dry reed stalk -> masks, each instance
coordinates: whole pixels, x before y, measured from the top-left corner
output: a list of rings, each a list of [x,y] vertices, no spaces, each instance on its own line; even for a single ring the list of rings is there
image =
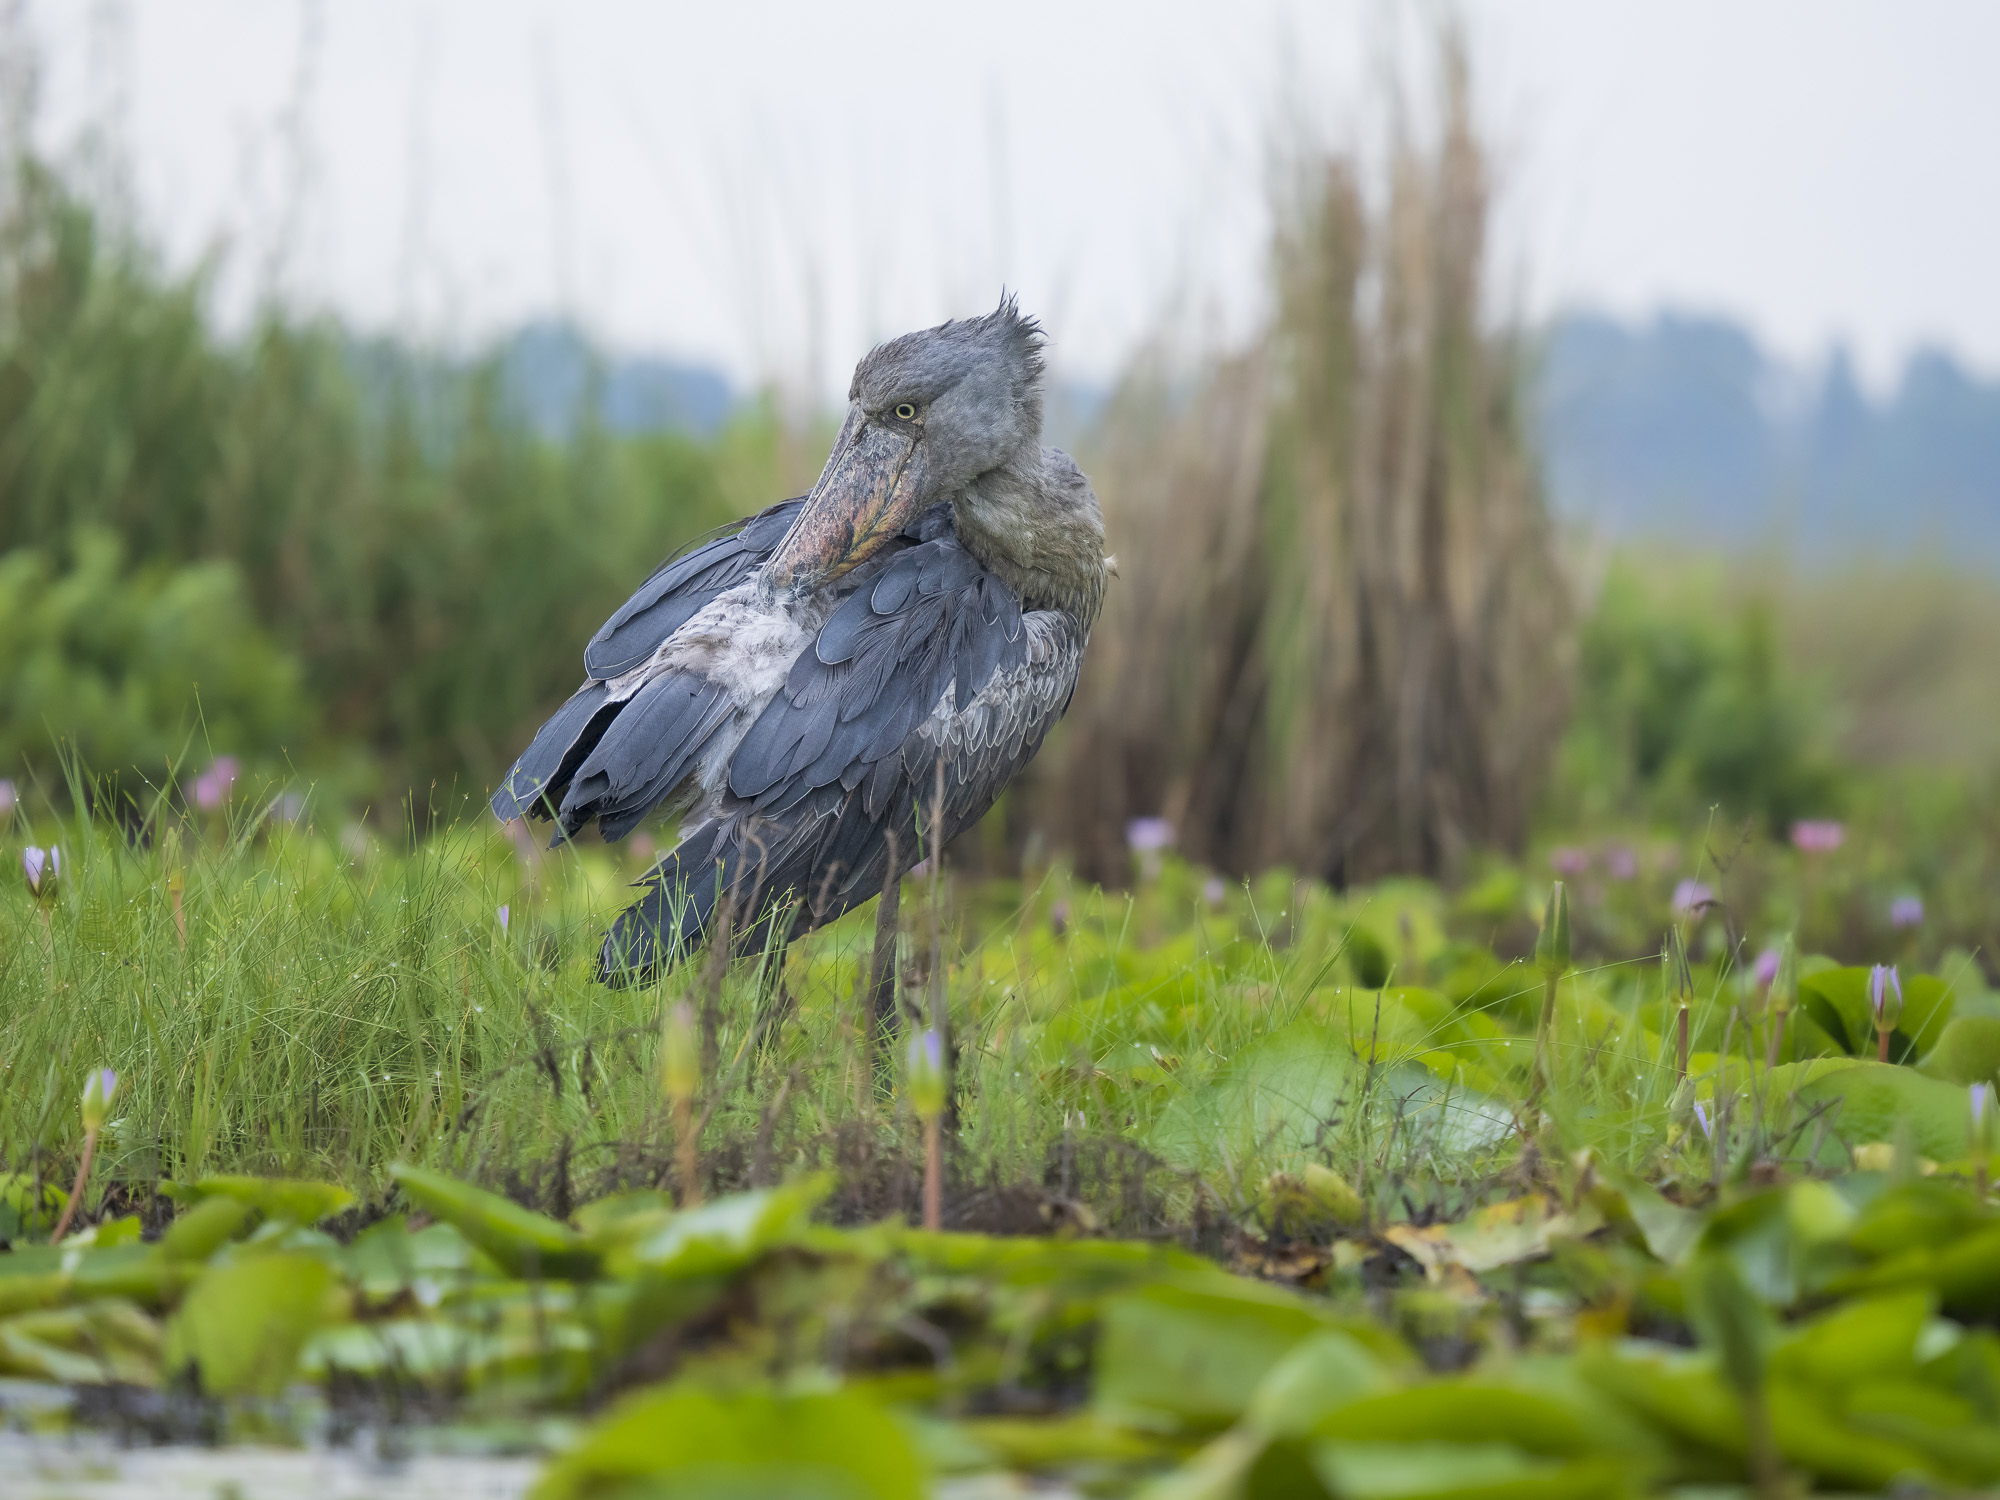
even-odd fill
[[[1299,153],[1277,196],[1271,266],[1276,313],[1259,344],[1176,382],[1159,355],[1138,364],[1113,401],[1091,458],[1125,583],[1111,593],[1066,731],[1044,769],[1045,825],[1068,829],[1082,869],[1102,880],[1126,875],[1125,820],[1164,812],[1191,858],[1241,872],[1281,863],[1341,883],[1400,870],[1447,876],[1475,846],[1517,847],[1566,705],[1568,608],[1525,426],[1526,369],[1517,338],[1491,330],[1482,287],[1489,190],[1462,42],[1443,36],[1437,139],[1428,149],[1399,127],[1375,211],[1354,157],[1319,150]]]

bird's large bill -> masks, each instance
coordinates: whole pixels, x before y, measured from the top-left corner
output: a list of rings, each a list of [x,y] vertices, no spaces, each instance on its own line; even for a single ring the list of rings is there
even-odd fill
[[[875,554],[917,514],[927,500],[926,453],[917,431],[871,419],[851,410],[820,477],[766,572],[773,584],[803,589],[838,578]]]

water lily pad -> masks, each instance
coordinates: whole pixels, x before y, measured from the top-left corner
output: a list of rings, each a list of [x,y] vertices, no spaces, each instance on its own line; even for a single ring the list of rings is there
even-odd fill
[[[0,1320],[0,1373],[77,1384],[119,1383],[146,1386],[158,1384],[161,1342],[160,1325],[131,1303],[119,1300],[101,1300],[66,1309],[29,1313]]]
[[[389,1172],[413,1203],[454,1227],[511,1274],[519,1276],[567,1278],[591,1277],[598,1272],[601,1257],[574,1229],[495,1194],[428,1169],[398,1163]]]
[[[266,1219],[282,1220],[309,1227],[354,1205],[354,1194],[336,1184],[300,1179],[280,1179],[238,1175],[211,1175],[190,1184],[174,1184],[167,1189],[170,1196],[193,1205],[218,1197],[231,1198],[259,1211]]]
[[[572,1448],[555,1459],[531,1493],[533,1500],[591,1500],[615,1496],[726,1497],[731,1500],[919,1500],[925,1480],[915,1445],[896,1420],[874,1403],[854,1392],[784,1395],[755,1391],[730,1394],[677,1385],[636,1394],[618,1405]]]
[[[1938,1160],[1953,1160],[1964,1154],[1970,1110],[1969,1090],[1893,1064],[1861,1061],[1823,1073],[1797,1089],[1800,1102],[1837,1101],[1839,1110],[1832,1116],[1834,1132],[1851,1144],[1895,1140],[1904,1128],[1919,1154]]]
[[[1961,1015],[1954,1017],[1942,1030],[1936,1044],[1925,1058],[1920,1069],[1925,1074],[1951,1083],[1964,1084],[2000,1079],[2000,1017]]]
[[[1846,967],[1825,970],[1800,978],[1799,987],[1800,1009],[1850,1055],[1874,1057],[1877,1043],[1869,999],[1870,968]],[[1900,979],[1905,1004],[1899,1024],[1890,1037],[1889,1062],[1910,1062],[1935,1046],[1953,1013],[1954,999],[1951,987],[1934,975],[1914,974]]]
[[[225,1263],[211,1265],[189,1290],[169,1328],[166,1357],[169,1370],[194,1366],[203,1391],[214,1395],[277,1394],[296,1374],[300,1354],[314,1330],[325,1320],[334,1277],[322,1260],[309,1255],[279,1252],[241,1255]]]
[[[815,1176],[774,1188],[732,1195],[683,1212],[633,1216],[606,1226],[605,1233],[623,1240],[613,1252],[613,1265],[621,1271],[643,1269],[656,1276],[703,1276],[734,1270],[779,1245],[796,1241],[808,1228],[812,1210],[831,1188],[831,1178]]]
[[[200,1202],[177,1217],[162,1237],[159,1246],[162,1256],[171,1261],[204,1262],[225,1244],[247,1232],[253,1225],[256,1215],[252,1205],[235,1196],[219,1195]]]
[[[1332,1493],[1346,1500],[1492,1500],[1587,1500],[1591,1497],[1623,1495],[1629,1490],[1629,1481],[1615,1462],[1591,1460],[1568,1464],[1538,1460],[1505,1443],[1384,1443],[1353,1441],[1315,1445],[1313,1463]]]
[[[1102,1305],[1095,1402],[1105,1416],[1143,1425],[1217,1428],[1243,1415],[1259,1382],[1293,1349],[1332,1325],[1318,1305],[1249,1282],[1231,1286],[1162,1283],[1115,1295]]]

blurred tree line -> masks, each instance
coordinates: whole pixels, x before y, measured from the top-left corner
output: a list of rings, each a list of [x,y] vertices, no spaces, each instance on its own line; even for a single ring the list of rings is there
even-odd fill
[[[179,753],[229,752],[326,778],[352,796],[397,798],[404,788],[482,790],[580,673],[580,645],[649,565],[681,542],[777,495],[783,450],[768,412],[751,410],[711,443],[670,434],[615,438],[586,419],[560,443],[539,437],[507,400],[496,358],[456,365],[350,339],[338,326],[267,309],[243,338],[221,339],[205,315],[203,274],[170,275],[135,241],[117,236],[43,164],[14,164],[0,246],[0,762],[51,774],[59,739],[99,771],[160,776]]]

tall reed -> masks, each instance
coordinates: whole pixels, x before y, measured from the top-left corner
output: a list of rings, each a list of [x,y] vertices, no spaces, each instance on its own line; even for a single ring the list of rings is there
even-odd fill
[[[1278,178],[1271,262],[1274,314],[1262,338],[1176,382],[1159,361],[1140,362],[1111,405],[1092,459],[1121,569],[1072,717],[1042,784],[1051,824],[1072,830],[1085,868],[1104,878],[1123,873],[1125,819],[1163,812],[1191,855],[1235,871],[1283,863],[1342,882],[1398,871],[1449,874],[1474,847],[1519,844],[1541,769],[1565,716],[1570,614],[1527,432],[1523,341],[1495,323],[1484,286],[1490,188],[1462,42],[1443,36],[1434,142],[1400,120],[1375,193],[1357,154],[1301,149]]]

